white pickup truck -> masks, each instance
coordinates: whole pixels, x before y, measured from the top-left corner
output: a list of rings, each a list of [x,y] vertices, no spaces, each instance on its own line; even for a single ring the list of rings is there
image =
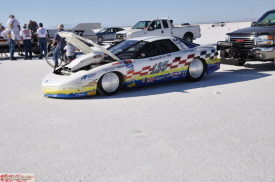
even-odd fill
[[[115,43],[120,42],[124,40],[137,37],[148,36],[173,36],[181,38],[189,42],[191,42],[197,38],[201,38],[200,30],[200,26],[198,25],[190,25],[182,27],[173,27],[172,22],[174,21],[167,19],[156,19],[152,20],[145,20],[137,22],[131,29],[120,31],[116,33]]]

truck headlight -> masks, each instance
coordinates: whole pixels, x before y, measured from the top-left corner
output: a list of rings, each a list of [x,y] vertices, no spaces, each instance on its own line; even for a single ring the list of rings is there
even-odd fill
[[[225,36],[225,41],[230,42],[230,36],[228,35]]]
[[[273,36],[271,35],[261,35],[257,37],[256,41],[256,45],[265,45],[263,44],[268,45],[274,44],[273,43]]]

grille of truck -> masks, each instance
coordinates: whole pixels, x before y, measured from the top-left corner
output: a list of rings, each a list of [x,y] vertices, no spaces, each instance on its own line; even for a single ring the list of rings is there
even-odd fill
[[[116,34],[116,39],[124,39],[124,34]]]
[[[251,37],[230,37],[230,42],[236,42],[243,43],[244,45],[244,47],[251,48],[253,47],[254,42],[254,38],[251,39]]]

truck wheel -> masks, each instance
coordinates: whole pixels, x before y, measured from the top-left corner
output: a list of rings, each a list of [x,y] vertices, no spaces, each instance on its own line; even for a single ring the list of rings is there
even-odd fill
[[[243,59],[238,59],[237,62],[237,66],[245,66],[243,65],[247,62]]]
[[[193,36],[188,34],[186,35],[184,35],[183,40],[188,41],[186,42],[191,42],[191,44],[193,40]]]
[[[104,40],[102,36],[99,36],[98,39],[97,39],[99,44],[103,43]]]
[[[223,58],[228,58],[229,56],[229,52],[228,54],[225,50],[221,50],[220,53],[220,57]]]
[[[225,26],[223,25],[222,23],[221,27]]]

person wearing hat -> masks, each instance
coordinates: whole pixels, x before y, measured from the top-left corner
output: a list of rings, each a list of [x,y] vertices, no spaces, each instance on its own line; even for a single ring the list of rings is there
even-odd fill
[[[25,24],[24,23],[23,28],[20,32],[20,35],[21,39],[23,42],[25,54],[25,58],[24,60],[32,59],[32,52],[31,37],[31,31],[27,29],[27,25]]]
[[[8,28],[5,29],[1,34],[2,37],[6,38],[9,46],[10,60],[18,60],[14,57],[15,45],[15,36],[12,30],[13,28],[12,24],[10,24],[9,23]]]
[[[44,50],[44,55],[46,58],[47,50],[47,40],[48,36],[47,29],[43,28],[43,24],[41,23],[39,23],[39,27],[36,32],[37,39],[39,40],[40,52],[39,60],[40,59],[44,58],[43,57],[43,52]]]
[[[19,49],[19,51],[18,55],[23,56],[24,56],[24,55],[21,49],[20,44],[20,39],[21,41],[20,34],[20,24],[17,19],[16,20],[14,15],[9,15],[9,20],[7,21],[7,25],[8,27],[10,23],[13,26],[12,30],[14,34],[15,38],[16,41]]]

